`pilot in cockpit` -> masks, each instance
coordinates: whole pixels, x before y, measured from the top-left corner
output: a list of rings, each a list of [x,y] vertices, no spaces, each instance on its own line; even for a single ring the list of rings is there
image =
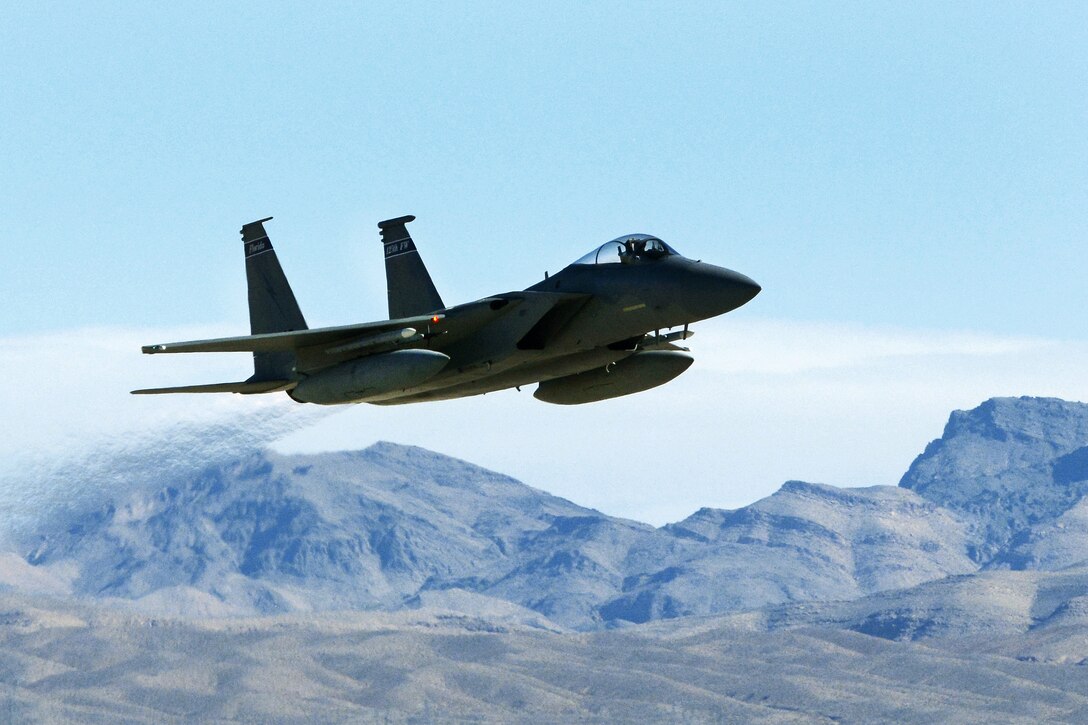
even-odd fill
[[[663,249],[664,245],[659,242],[655,244],[655,240],[634,238],[623,241],[623,248],[621,251],[621,261],[628,262],[637,259],[656,259],[668,253]]]
[[[587,264],[630,263],[638,261],[658,260],[678,253],[658,238],[647,235],[637,234],[614,239],[576,261],[574,264],[583,265]]]

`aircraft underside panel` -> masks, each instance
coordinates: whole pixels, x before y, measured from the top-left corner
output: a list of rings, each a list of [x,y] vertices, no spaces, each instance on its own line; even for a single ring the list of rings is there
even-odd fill
[[[604,368],[628,356],[631,352],[599,348],[560,356],[545,356],[540,353],[523,352],[505,362],[505,369],[471,374],[465,374],[428,381],[417,390],[410,390],[367,402],[382,405],[392,405],[467,397],[536,383],[553,378],[571,376],[585,371]]]

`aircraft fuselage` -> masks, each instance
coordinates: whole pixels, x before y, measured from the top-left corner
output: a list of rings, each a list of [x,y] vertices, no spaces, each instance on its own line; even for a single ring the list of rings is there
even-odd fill
[[[605,366],[638,352],[638,345],[645,334],[683,326],[729,312],[748,302],[761,288],[749,278],[734,271],[675,255],[667,258],[621,264],[572,265],[521,292],[495,296],[513,305],[508,313],[468,340],[446,342],[441,334],[431,338],[430,348],[451,356],[445,370],[419,385],[366,401],[380,404],[393,404],[465,397],[577,374]],[[559,305],[560,324],[548,331],[547,316],[557,309],[552,301],[557,297],[572,308],[567,316]],[[543,323],[539,340],[532,333]]]
[[[740,273],[684,257],[658,238],[636,233],[608,242],[557,273],[520,292],[510,292],[451,307],[444,305],[406,229],[410,216],[378,223],[385,253],[390,320],[309,330],[263,226],[268,218],[242,226],[248,285],[251,335],[144,346],[144,353],[252,352],[255,374],[243,382],[145,389],[140,394],[232,392],[246,394],[285,392],[297,401],[326,405],[363,402],[385,405],[464,397],[537,382],[536,399],[559,404],[586,403],[639,392],[670,381],[689,367],[694,359],[675,343],[691,336],[687,325],[737,309],[758,294],[760,286]]]

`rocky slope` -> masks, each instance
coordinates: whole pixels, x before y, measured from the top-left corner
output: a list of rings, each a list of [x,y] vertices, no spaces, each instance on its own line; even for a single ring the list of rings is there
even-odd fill
[[[716,626],[768,632],[795,629],[846,630],[890,640],[923,642],[946,649],[1000,655],[1023,660],[1088,666],[1088,566],[1078,566],[1058,572],[993,570],[929,582],[912,588],[879,593],[849,601],[795,603],[706,620]],[[1088,670],[1082,676],[1088,681]]]
[[[600,514],[461,461],[419,449],[385,443],[359,452],[289,457],[263,451],[228,467],[210,468],[190,483],[137,494],[40,533],[26,558],[38,580],[38,590],[128,601],[147,612],[219,615],[413,606],[441,592],[468,592],[526,607],[565,626],[590,629],[616,623],[756,608],[791,601],[849,598],[973,570],[964,553],[964,528],[955,518],[911,492],[891,487],[851,490],[793,482],[769,498],[737,511],[702,510],[684,522],[660,529]],[[28,581],[25,568],[7,578]]]
[[[963,517],[969,524],[971,557],[980,564],[994,566],[1063,566],[1088,559],[1088,551],[1080,558],[1068,551],[1054,559],[1030,546],[1030,539],[1039,539],[1037,529],[1050,527],[1082,500],[1088,491],[1088,405],[1047,398],[998,398],[987,401],[972,411],[953,411],[942,437],[930,443],[905,474],[900,485]]]
[[[0,593],[0,718],[7,722],[149,723],[213,722],[270,723],[349,722],[574,722],[586,723],[709,722],[807,723],[812,722],[1084,722],[1088,715],[1088,679],[1083,668],[882,639],[839,629],[745,631],[720,618],[688,619],[590,635],[552,632],[502,619],[474,617],[436,609],[408,612],[351,612],[210,620],[155,618]]]
[[[850,489],[792,481],[770,497],[735,511],[704,509],[685,520],[665,527],[665,531],[692,544],[683,555],[631,576],[623,584],[624,593],[601,608],[606,616],[639,622],[673,616],[755,609],[780,602],[855,598],[873,592],[911,586],[926,581],[976,569],[965,553],[965,529],[954,516],[907,490],[884,486]]]
[[[179,602],[205,604],[208,614],[288,611],[312,609],[394,607],[432,580],[443,580],[506,558],[505,550],[523,537],[548,528],[552,520],[594,513],[523,485],[511,479],[422,449],[379,444],[363,452],[291,457],[261,451],[230,466],[211,468],[187,485],[148,491],[85,514],[78,519],[40,534],[26,559],[33,565],[68,576],[73,594],[136,600],[153,610]]]

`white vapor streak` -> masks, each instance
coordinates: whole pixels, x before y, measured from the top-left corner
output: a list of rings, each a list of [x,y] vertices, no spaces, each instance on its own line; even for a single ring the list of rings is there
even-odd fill
[[[189,395],[185,396],[131,396],[128,391],[133,388],[245,379],[251,372],[250,356],[142,356],[140,344],[208,335],[208,329],[145,332],[111,329],[89,329],[0,340],[0,365],[8,379],[4,408],[8,413],[0,424],[0,521],[11,545],[43,519],[57,513],[102,505],[139,487],[166,485],[265,445],[288,432],[313,423],[325,410],[295,404],[282,396]]]

